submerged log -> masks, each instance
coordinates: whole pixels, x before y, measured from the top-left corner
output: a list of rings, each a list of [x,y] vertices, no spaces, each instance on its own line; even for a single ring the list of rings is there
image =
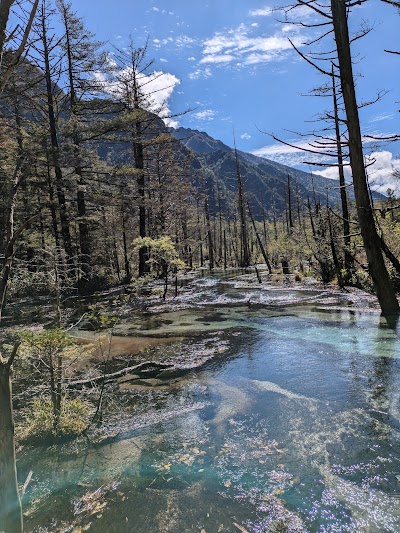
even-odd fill
[[[78,389],[85,386],[92,387],[100,383],[108,383],[135,371],[147,372],[156,371],[163,369],[167,370],[173,368],[172,364],[157,363],[149,361],[146,361],[139,364],[121,369],[121,370],[111,373],[84,379],[69,381],[64,384],[66,388]]]

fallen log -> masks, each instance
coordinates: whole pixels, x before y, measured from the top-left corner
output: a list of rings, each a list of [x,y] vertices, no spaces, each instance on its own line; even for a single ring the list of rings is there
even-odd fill
[[[93,387],[99,383],[108,383],[113,381],[118,378],[135,371],[146,372],[155,371],[157,372],[162,369],[167,370],[173,368],[172,364],[155,363],[155,362],[146,361],[131,367],[125,367],[124,369],[111,373],[84,379],[69,381],[65,383],[65,388],[81,388],[85,386]]]

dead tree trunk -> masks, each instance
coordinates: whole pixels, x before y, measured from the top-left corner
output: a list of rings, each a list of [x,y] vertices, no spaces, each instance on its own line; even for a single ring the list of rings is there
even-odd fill
[[[53,85],[51,77],[50,60],[50,54],[47,33],[45,8],[43,5],[41,16],[43,52],[45,69],[45,75],[47,99],[47,110],[49,125],[49,129],[51,144],[51,157],[56,179],[56,189],[59,207],[61,230],[67,262],[72,268],[73,262],[73,252],[69,221],[67,213],[67,206],[64,189],[64,181],[59,159],[59,145],[56,116],[54,106],[54,102]]]
[[[214,250],[212,234],[211,227],[209,210],[208,205],[208,200],[206,195],[205,198],[205,213],[207,229],[208,248],[209,256],[209,268],[211,272],[214,268]]]
[[[0,435],[0,528],[7,533],[23,533],[21,504],[18,489],[15,454],[14,429],[14,424],[12,406],[11,367],[8,363],[0,362],[0,426],[1,430]]]
[[[87,215],[85,192],[86,188],[81,161],[81,144],[79,135],[76,129],[76,122],[78,118],[76,113],[77,99],[75,88],[73,56],[71,46],[69,21],[64,7],[62,12],[65,29],[68,68],[70,109],[75,122],[73,135],[74,155],[74,168],[77,179],[77,199],[76,197],[77,206],[80,254],[79,261],[81,270],[83,274],[83,283],[80,283],[79,288],[83,289],[82,285],[86,285],[90,278],[91,274],[91,247]]]
[[[344,165],[343,154],[340,130],[336,83],[334,72],[334,68],[332,65],[332,79],[333,97],[334,109],[335,129],[337,150],[338,168],[339,172],[340,190],[342,210],[343,224],[343,234],[345,250],[344,251],[344,267],[347,272],[351,272],[354,268],[354,263],[353,258],[350,252],[351,241],[350,234],[350,226],[348,202],[344,172]]]
[[[342,91],[346,112],[349,140],[350,163],[353,177],[355,196],[360,228],[368,262],[369,272],[374,284],[381,309],[384,314],[398,313],[400,310],[396,295],[388,274],[382,253],[380,239],[376,229],[367,183],[358,110],[354,84],[347,15],[347,6],[345,0],[331,0],[331,6],[341,82]]]
[[[18,346],[16,345],[12,354],[8,359],[3,357],[0,349],[0,528],[7,533],[21,533],[23,529],[21,504],[18,489],[15,454],[14,427],[12,400],[11,374],[13,361],[16,355]],[[7,290],[14,252],[15,241],[14,218],[14,213],[20,176],[20,169],[17,165],[10,201],[9,212],[7,221],[5,254],[4,261],[0,277],[0,326],[2,319],[2,314],[6,301]]]
[[[249,203],[247,203],[247,205],[250,217],[256,237],[259,247],[269,272],[269,274],[272,274],[272,268],[269,259],[268,255],[264,246],[263,245],[261,238],[257,230],[257,229],[253,215]]]
[[[276,242],[278,239],[277,220],[276,214],[275,197],[275,193],[273,190],[272,201],[272,208],[273,218],[274,234],[274,238]]]
[[[134,122],[133,147],[135,167],[138,171],[137,178],[137,182],[139,201],[139,235],[143,238],[147,236],[147,228],[146,205],[145,197],[146,187],[146,183],[144,167],[144,157],[143,134],[142,122],[141,122],[140,118],[135,117]],[[149,251],[147,247],[141,247],[139,250],[139,278],[149,273],[149,266],[148,262],[149,256]],[[136,77],[136,73],[134,70],[133,75],[134,109],[136,113],[140,113],[140,99],[138,82]]]
[[[330,243],[333,261],[338,282],[339,287],[343,288],[344,286],[343,279],[340,262],[337,253],[335,243],[334,234],[332,226],[331,216],[329,208],[329,203],[327,199],[327,212],[329,229]]]
[[[243,268],[246,268],[250,266],[250,252],[248,240],[247,223],[246,217],[245,196],[242,176],[241,175],[237,151],[235,146],[236,169],[237,173],[238,187],[238,204],[240,220],[240,232],[242,249],[241,252],[241,262],[240,266]]]
[[[292,200],[291,183],[290,176],[288,173],[287,180],[287,188],[288,208],[288,218],[289,232],[292,233],[294,227],[292,209]]]
[[[124,283],[129,284],[131,283],[132,277],[130,267],[128,248],[127,234],[126,225],[126,219],[124,199],[122,198],[121,210],[122,228],[123,249],[124,253],[124,264],[125,274]]]

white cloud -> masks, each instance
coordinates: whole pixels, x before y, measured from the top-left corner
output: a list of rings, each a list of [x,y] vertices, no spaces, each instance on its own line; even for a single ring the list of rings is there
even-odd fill
[[[174,45],[178,48],[190,48],[196,41],[192,38],[187,35],[180,35],[176,37],[169,36],[163,39],[153,39],[153,41],[155,48],[159,49],[163,46]]]
[[[383,112],[370,119],[370,122],[378,122],[387,120],[391,120],[397,115],[393,112]]]
[[[198,120],[209,121],[213,120],[215,116],[215,112],[214,111],[210,109],[206,109],[206,110],[201,111],[194,114],[193,117]]]
[[[328,167],[322,170],[316,170],[315,173],[329,179],[335,179],[335,180],[339,179],[338,167],[334,166],[332,167]],[[349,167],[348,165],[344,167],[344,171],[345,179],[348,182],[352,181],[351,180],[351,172],[350,165]]]
[[[370,184],[373,189],[386,194],[387,189],[390,188],[399,194],[400,190],[400,184],[399,179],[393,176],[393,170],[400,172],[400,158],[395,158],[391,152],[387,151],[381,151],[377,152],[373,152],[369,158],[369,160],[374,162],[367,170]]]
[[[272,8],[268,7],[263,7],[265,8],[251,10],[249,14],[251,17],[264,16],[270,16],[274,11]]]
[[[303,21],[318,16],[313,9],[306,5],[302,5],[298,4],[295,8],[286,7],[278,8],[276,7],[272,8],[268,6],[258,9],[251,10],[248,14],[252,17],[266,17],[275,14],[277,19],[285,20],[294,22]]]
[[[388,151],[383,150],[373,152],[365,157],[369,182],[372,190],[385,194],[388,188],[390,188],[398,194],[400,193],[400,181],[393,176],[393,170],[400,171],[400,159],[394,157],[392,153]],[[338,171],[337,167],[329,167],[316,173],[331,179],[338,179]],[[350,167],[345,167],[345,177],[349,182],[351,179],[351,171]]]
[[[154,6],[152,8],[153,11],[157,12],[161,11],[160,10],[158,7]]]
[[[197,69],[192,72],[188,75],[189,79],[193,80],[200,79],[206,79],[212,76],[212,72],[210,68],[206,67],[208,68],[202,69]]]
[[[282,61],[286,56],[286,52],[292,49],[287,34],[287,27],[284,32],[281,27],[271,35],[254,35],[254,28],[241,24],[238,28],[232,29],[226,32],[217,32],[210,38],[204,41],[203,46],[203,57],[200,62],[204,64],[211,63],[217,64],[220,63],[228,64],[234,62],[240,64],[251,65],[259,63],[264,63],[272,61]],[[302,46],[305,39],[299,32],[297,28],[292,27],[293,34],[292,39],[293,43],[298,47]]]
[[[196,58],[192,56],[193,57],[189,57],[188,60],[188,61],[192,61],[190,62],[195,61],[196,61]]]
[[[332,157],[325,156],[319,153],[312,153],[304,151],[310,148],[318,152],[318,148],[311,148],[309,144],[313,142],[313,138],[309,139],[300,140],[288,140],[287,142],[291,144],[291,146],[281,143],[277,143],[263,147],[253,151],[252,154],[257,156],[266,158],[290,166],[304,166],[304,162],[306,161],[314,163],[334,163],[334,158]],[[323,151],[322,147],[319,151]]]
[[[176,38],[175,41],[176,46],[180,47],[181,48],[185,47],[189,47],[196,42],[195,39],[192,38],[186,35],[181,35]]]
[[[169,127],[176,129],[180,127],[181,126],[180,122],[174,119],[170,118],[166,119],[164,119],[165,124]]]
[[[225,55],[220,54],[222,55],[208,55],[204,56],[200,62],[201,63],[216,63],[214,64],[221,63],[227,63],[231,62],[235,60],[235,56],[227,54]]]
[[[160,58],[160,60],[159,61],[163,63],[168,63],[168,60],[164,58]]]
[[[171,111],[169,105],[169,101],[174,91],[175,87],[181,83],[180,79],[173,74],[161,71],[155,71],[149,74],[139,73],[136,74],[142,97],[142,101],[141,105],[148,110],[158,114],[164,121],[168,125],[176,127],[178,124],[176,120],[169,118]],[[95,74],[97,81],[102,84],[105,91],[109,94],[117,99],[122,98],[127,98],[126,91],[126,87],[129,87],[132,77],[132,69],[128,67],[121,70],[111,79],[106,78],[103,74],[99,73]],[[108,61],[116,67],[115,61],[110,57]]]
[[[250,54],[247,58],[246,62],[248,65],[252,65],[268,62],[274,59],[272,54],[264,53],[253,53],[255,54]]]
[[[278,143],[263,147],[253,151],[252,154],[293,167],[300,167],[304,170],[309,171],[310,169],[305,167],[304,162],[333,164],[320,170],[311,169],[316,173],[329,179],[339,179],[338,166],[333,166],[336,162],[334,157],[331,158],[317,153],[311,153],[304,151],[310,148],[309,142],[313,143],[313,139],[305,140],[298,141],[288,141],[292,146],[288,146],[284,144]],[[372,190],[385,194],[388,188],[393,189],[399,196],[400,192],[400,181],[393,176],[393,171],[396,170],[400,172],[400,157],[394,157],[392,153],[386,150],[376,150],[365,156],[365,161],[367,168],[368,179]],[[347,160],[344,171],[346,181],[351,182],[351,169]],[[368,144],[368,139],[364,139],[364,143]]]
[[[247,133],[245,133],[241,135],[241,139],[247,140],[251,139],[251,135]]]

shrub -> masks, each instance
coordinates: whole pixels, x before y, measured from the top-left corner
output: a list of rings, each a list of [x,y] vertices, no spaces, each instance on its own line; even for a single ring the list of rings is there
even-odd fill
[[[53,426],[54,418],[52,400],[44,398],[33,400],[31,407],[24,409],[22,423],[17,426],[17,436],[23,441],[39,441],[58,438],[63,439],[68,439],[73,438],[81,434],[86,428],[92,409],[89,403],[79,399],[65,399],[62,404],[61,413],[57,434],[54,434]]]
[[[389,269],[389,276],[392,284],[396,291],[397,292],[399,293],[400,291],[400,275],[398,271],[392,267],[392,268]]]
[[[49,285],[49,280],[46,272],[34,272],[16,271],[10,280],[9,287],[9,293],[11,297],[16,298],[28,297],[48,294],[52,289]]]
[[[360,269],[355,272],[350,279],[348,284],[361,289],[374,295],[375,290],[370,276],[368,272]]]

